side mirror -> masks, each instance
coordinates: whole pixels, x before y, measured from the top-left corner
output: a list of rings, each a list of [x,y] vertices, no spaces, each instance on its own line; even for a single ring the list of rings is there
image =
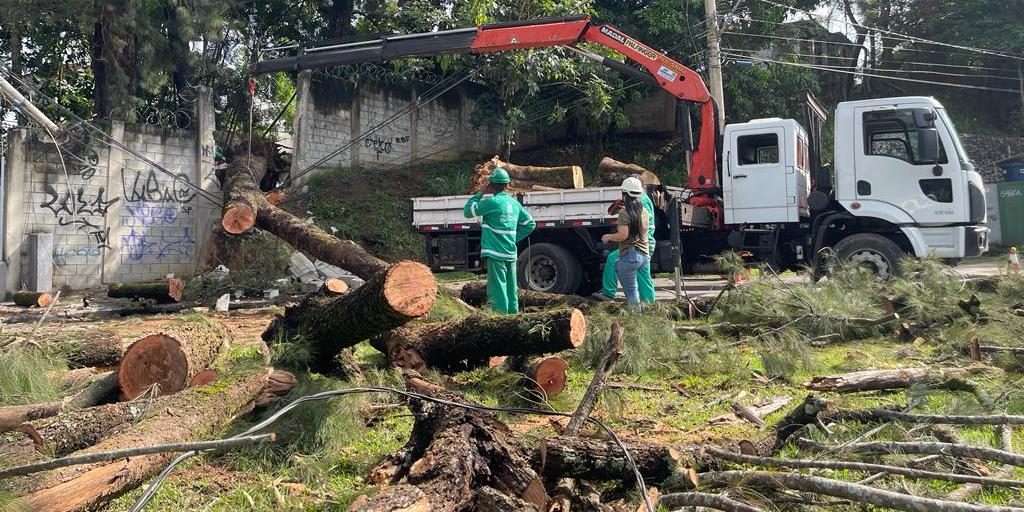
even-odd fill
[[[938,130],[935,128],[920,128],[917,130],[918,142],[918,162],[930,164],[935,163],[939,160],[939,141]]]

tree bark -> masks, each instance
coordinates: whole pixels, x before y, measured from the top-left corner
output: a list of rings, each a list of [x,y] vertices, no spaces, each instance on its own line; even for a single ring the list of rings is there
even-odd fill
[[[170,278],[165,281],[132,283],[118,282],[111,283],[108,287],[108,298],[134,298],[151,299],[161,303],[181,302],[184,285],[182,280],[175,278]]]
[[[586,480],[631,482],[635,479],[632,467],[628,462],[623,452],[614,442],[596,439],[570,436],[559,436],[543,440],[533,455],[534,468],[547,478],[571,477]],[[695,454],[696,450],[677,450],[667,446],[650,443],[626,443],[626,447],[647,483],[662,482],[681,468],[694,467],[705,468],[708,461]]]
[[[592,305],[592,301],[584,297],[573,295],[567,295],[533,291],[520,288],[518,292],[518,301],[521,308],[533,307],[542,308],[548,308],[562,305],[566,305],[577,308],[585,312]],[[465,302],[476,307],[482,306],[487,300],[486,282],[482,281],[466,283],[461,289],[460,298]]]
[[[645,186],[650,185],[661,185],[659,177],[655,174],[637,165],[617,161],[609,157],[604,157],[600,162],[598,166],[598,174],[602,183],[607,186],[619,186],[623,180],[633,175],[640,175],[642,181]]]
[[[496,156],[490,160],[476,166],[467,193],[472,194],[484,191],[487,187],[491,171],[496,167],[500,167],[507,171],[511,180],[506,190],[513,192],[520,192],[533,190],[536,186],[553,189],[580,189],[584,186],[582,169],[578,166],[543,167],[517,165],[502,161]]]
[[[211,436],[222,428],[240,411],[246,411],[265,385],[270,371],[264,368],[248,372],[238,368],[219,381],[215,391],[210,388],[194,388],[166,397],[160,410],[154,415],[140,422],[136,426],[78,453],[93,453],[165,443],[193,441]],[[97,508],[152,477],[176,455],[171,452],[126,458],[112,462],[56,469],[44,475],[26,479],[24,500],[31,510],[38,512],[87,510]]]
[[[287,309],[284,317],[272,323],[263,336],[267,342],[279,336],[290,337],[299,334],[303,335],[311,345],[314,354],[310,366],[319,371],[331,370],[333,358],[343,350],[363,340],[385,333],[427,313],[435,300],[437,292],[436,283],[428,268],[420,263],[404,261],[392,265],[370,279],[362,286],[348,293],[335,297],[309,297],[296,307]]]
[[[356,511],[410,510],[441,511],[473,510],[477,496],[474,490],[489,486],[509,496],[509,503],[526,502],[542,510],[546,507],[548,498],[540,477],[530,468],[527,452],[513,432],[493,414],[442,405],[413,399],[410,404],[416,418],[410,438],[400,455],[390,457],[371,473],[373,482],[389,484],[380,494],[370,499],[360,498],[349,510]],[[454,402],[467,403],[463,397],[417,377],[406,377],[407,390]]]
[[[605,382],[610,376],[614,366],[623,353],[622,340],[624,329],[618,322],[611,324],[609,338],[596,366],[592,380],[578,406],[571,417],[566,430],[569,435],[578,435],[596,405],[599,394],[603,387]]]
[[[210,365],[223,347],[231,342],[231,333],[221,323],[203,319],[174,326],[142,337],[132,344],[125,353],[118,371],[118,380],[122,395],[127,400],[133,400],[155,386],[155,395],[165,395],[180,391],[191,385],[194,377]]]
[[[678,509],[682,507],[702,509],[707,508],[729,512],[763,512],[763,509],[720,495],[700,492],[680,492],[661,496],[658,502],[659,505],[672,510]]]
[[[426,368],[454,369],[468,366],[473,367],[486,364],[489,357],[554,353],[579,347],[586,335],[586,321],[581,311],[574,309],[494,317],[474,315],[461,320],[405,327],[393,330],[371,339],[371,345],[388,356],[391,365],[420,371]]]
[[[884,455],[889,454],[911,454],[953,456],[998,462],[1004,464],[1024,467],[1024,456],[1003,450],[987,447],[939,442],[911,442],[878,441],[844,444],[841,449],[847,453]],[[828,450],[832,448],[824,444],[801,438],[797,441],[800,446],[815,450]]]
[[[919,383],[933,385],[943,385],[951,381],[964,378],[978,372],[974,368],[947,368],[943,369],[925,368],[902,368],[900,369],[868,370],[837,375],[813,377],[810,382],[803,384],[807,389],[818,391],[826,391],[843,393],[893,389],[904,389]]]
[[[227,233],[235,235],[247,232],[255,226],[258,207],[265,198],[257,185],[257,181],[251,171],[257,169],[265,169],[268,163],[267,159],[258,155],[249,156],[239,154],[229,165],[229,170],[225,173],[223,182],[224,200],[222,215],[221,226]]]
[[[26,307],[44,307],[52,303],[53,297],[50,293],[25,291],[17,291],[13,296],[13,301],[16,305]]]
[[[64,357],[70,368],[104,367],[117,365],[121,360],[125,349],[120,337],[117,333],[111,330],[102,329],[93,331],[86,331],[84,339],[65,339],[52,342],[48,344]]]
[[[539,357],[531,357],[522,362],[522,372],[525,376],[527,387],[541,393],[548,398],[559,395],[565,389],[568,377],[568,364],[563,358],[556,356],[543,356]]]
[[[871,409],[837,409],[821,415],[823,420],[840,421],[855,421],[865,423],[892,421],[923,424],[976,425],[1024,425],[1024,416],[1003,414],[993,415],[956,415],[934,414],[916,414],[881,408]]]
[[[62,400],[35,404],[0,407],[0,432],[11,430],[24,423],[54,416],[64,411],[96,406],[109,397],[117,389],[118,381],[116,372],[108,372],[98,376],[85,388],[77,393]]]
[[[1024,512],[1022,508],[961,503],[914,496],[904,493],[894,492],[843,481],[794,473],[745,470],[705,473],[700,475],[701,485],[722,485],[741,484],[747,487],[753,486],[772,489],[789,489],[841,498],[860,503],[865,503],[881,507],[914,512]]]

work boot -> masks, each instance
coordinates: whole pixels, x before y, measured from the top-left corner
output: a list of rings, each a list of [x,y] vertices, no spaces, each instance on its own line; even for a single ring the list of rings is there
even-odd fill
[[[594,292],[590,297],[590,299],[596,301],[601,302],[612,301],[615,299],[606,295],[601,292]]]

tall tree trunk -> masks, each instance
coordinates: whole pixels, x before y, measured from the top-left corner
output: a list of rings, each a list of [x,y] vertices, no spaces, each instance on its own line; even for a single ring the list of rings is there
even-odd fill
[[[354,0],[332,0],[328,18],[328,23],[327,30],[329,37],[333,38],[346,37],[352,34],[352,20],[354,9]]]
[[[165,0],[164,9],[167,21],[168,44],[173,65],[172,78],[176,92],[180,95],[187,86],[191,71],[189,60],[189,44],[182,31],[182,20],[176,6],[180,2]]]

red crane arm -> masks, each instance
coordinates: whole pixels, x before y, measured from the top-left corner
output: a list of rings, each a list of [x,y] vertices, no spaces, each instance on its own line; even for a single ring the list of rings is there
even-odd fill
[[[558,46],[566,46],[605,65],[658,86],[679,99],[700,104],[701,126],[697,147],[692,153],[689,177],[689,188],[711,195],[706,202],[712,207],[715,201],[711,189],[717,186],[716,143],[716,109],[707,87],[700,74],[608,25],[593,25],[588,15],[572,16],[490,24],[472,28],[403,35],[335,40],[301,48],[297,56],[259,61],[254,68],[255,73],[298,70],[408,57],[467,51],[481,53]],[[582,42],[598,44],[619,52],[642,67],[646,73],[613,60],[605,58],[575,47]]]

